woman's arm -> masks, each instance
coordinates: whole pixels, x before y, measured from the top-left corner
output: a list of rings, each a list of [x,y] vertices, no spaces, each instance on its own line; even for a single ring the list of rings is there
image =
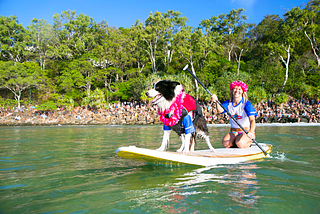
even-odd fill
[[[215,102],[217,111],[219,114],[225,111],[224,110],[216,101],[218,101],[218,99],[216,95],[217,94],[212,94],[212,96],[211,97],[213,102]]]
[[[250,128],[248,135],[249,139],[250,137],[251,139],[255,137],[255,133],[254,135],[256,126],[255,120],[255,116],[253,115],[251,116],[249,116]]]

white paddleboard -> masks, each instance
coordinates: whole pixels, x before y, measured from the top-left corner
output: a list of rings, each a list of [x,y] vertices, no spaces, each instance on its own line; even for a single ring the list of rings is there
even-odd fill
[[[133,159],[144,161],[148,163],[159,164],[163,164],[178,165],[182,164],[202,166],[211,166],[221,164],[235,164],[243,162],[250,160],[263,158],[266,157],[260,148],[253,143],[252,146],[248,148],[244,149],[234,148],[219,148],[212,152],[209,150],[197,150],[188,154],[181,153],[175,152],[167,152],[148,149],[143,148],[139,148],[135,146],[121,147],[116,150],[116,153],[119,157]],[[271,153],[272,145],[268,144],[259,143],[260,147],[265,150],[269,155],[270,151]]]

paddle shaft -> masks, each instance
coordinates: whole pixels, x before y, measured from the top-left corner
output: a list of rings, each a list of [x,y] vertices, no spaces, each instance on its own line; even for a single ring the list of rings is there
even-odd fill
[[[243,128],[231,114],[218,100],[214,101],[219,104],[223,109],[233,120],[247,135],[248,133],[248,131]],[[184,70],[188,70],[188,71],[201,85],[210,95],[211,97],[212,95],[212,94],[203,84],[188,68],[186,65],[183,69]],[[256,140],[252,138],[251,140],[261,149],[266,156],[268,155],[266,151],[256,142]]]

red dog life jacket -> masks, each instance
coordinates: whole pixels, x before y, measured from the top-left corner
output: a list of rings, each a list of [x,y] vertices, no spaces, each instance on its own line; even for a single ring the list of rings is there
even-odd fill
[[[202,115],[202,110],[199,104],[193,97],[188,94],[185,94],[185,97],[182,104],[184,108],[182,109],[181,116],[178,122],[170,128],[173,130],[180,136],[181,134],[185,133],[184,126],[183,128],[182,122],[185,116],[187,116],[189,112],[193,111],[192,118],[193,124],[195,124]]]

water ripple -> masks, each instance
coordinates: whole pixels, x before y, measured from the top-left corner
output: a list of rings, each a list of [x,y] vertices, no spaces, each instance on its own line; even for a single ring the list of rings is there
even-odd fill
[[[17,187],[22,187],[26,185],[22,184],[17,184],[15,185],[1,186],[0,185],[0,189],[9,189]]]
[[[14,170],[18,170],[27,168],[31,169],[35,169],[36,168],[34,167],[38,165],[30,165],[32,166],[21,166],[17,167],[9,168],[0,169],[0,171],[5,171]]]

